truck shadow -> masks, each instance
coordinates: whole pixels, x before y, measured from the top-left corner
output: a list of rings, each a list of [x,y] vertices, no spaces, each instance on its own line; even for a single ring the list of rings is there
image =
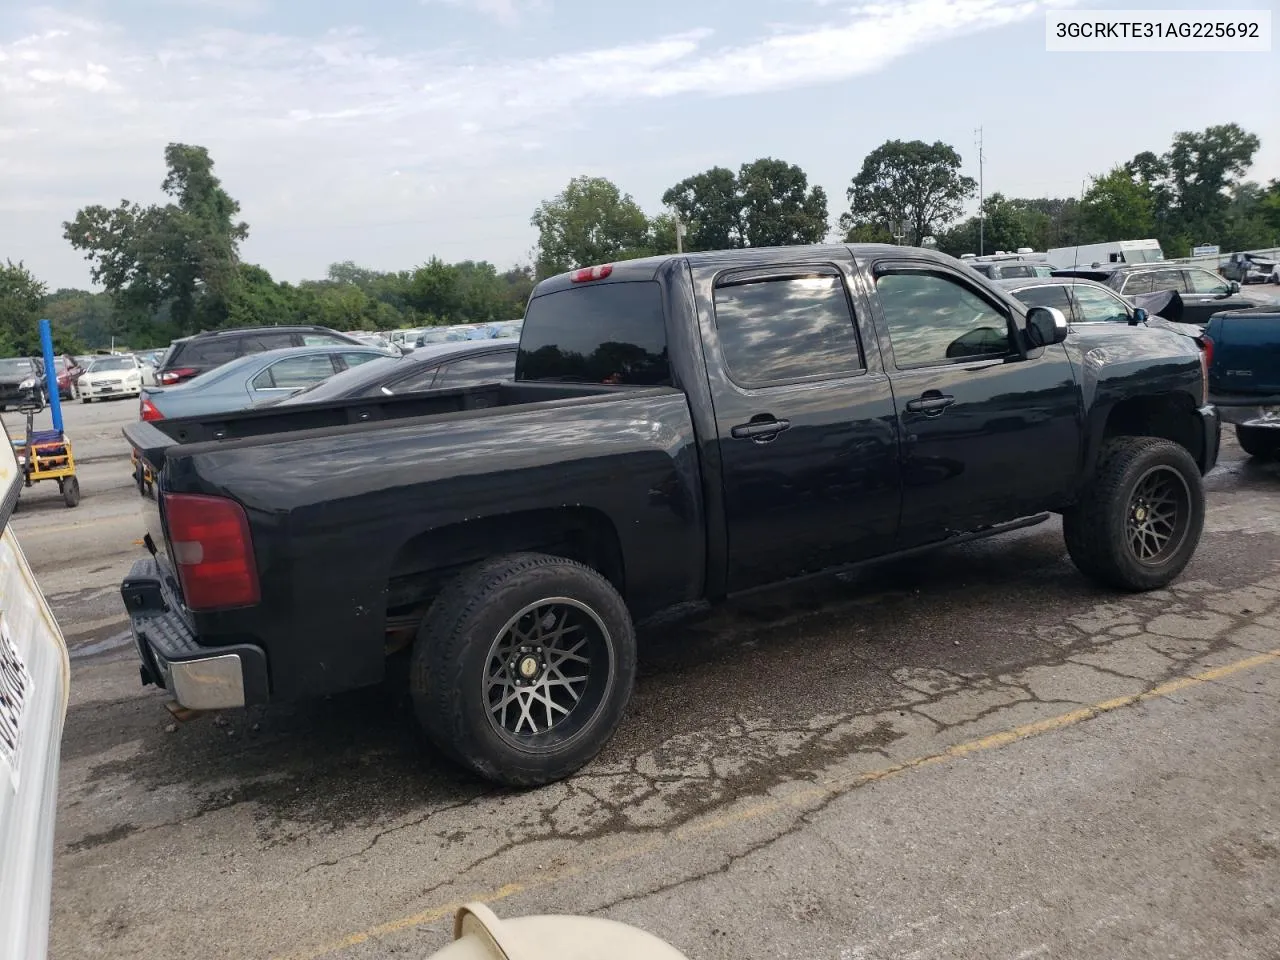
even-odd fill
[[[1060,661],[1088,639],[1066,627],[1066,619],[1116,597],[1086,584],[1066,557],[1056,521],[1041,527],[904,561],[779,589],[642,632],[640,681],[626,720],[597,763],[622,766],[677,736],[749,716],[782,726],[826,713],[881,710],[902,695],[891,676],[898,671],[944,671],[966,678],[992,677],[1038,663]],[[265,842],[284,842],[295,824],[324,831],[385,822],[407,814],[462,804],[499,791],[461,771],[423,743],[404,692],[392,684],[317,701],[203,715],[175,724],[158,694],[78,705],[69,712],[63,762],[86,759],[86,789],[122,778],[150,791],[178,787],[205,812],[252,802]],[[1222,588],[1257,576],[1248,559],[1224,547],[1199,558],[1184,577],[1193,580],[1200,564]]]

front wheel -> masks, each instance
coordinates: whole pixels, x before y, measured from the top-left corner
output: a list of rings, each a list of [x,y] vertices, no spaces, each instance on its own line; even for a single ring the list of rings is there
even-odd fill
[[[1179,576],[1193,556],[1202,534],[1205,514],[1205,498],[1202,479],[1197,463],[1183,447],[1162,438],[1123,437],[1110,440],[1101,452],[1095,475],[1077,504],[1063,513],[1063,528],[1068,551],[1077,568],[1088,577],[1106,586],[1129,591],[1146,591],[1163,588]]]
[[[485,779],[512,786],[539,786],[569,776],[593,759],[618,727],[633,689],[636,670],[636,645],[633,624],[622,598],[604,577],[584,565],[559,557],[526,553],[497,558],[476,565],[443,589],[424,620],[413,648],[409,686],[418,720],[438,748]]]
[[[81,496],[79,483],[76,476],[72,475],[63,479],[61,484],[62,490],[61,490],[66,507],[73,508],[77,506],[80,502]]]
[[[1238,425],[1235,428],[1237,439],[1242,449],[1252,457],[1260,459],[1271,459],[1280,454],[1280,427],[1253,427]]]

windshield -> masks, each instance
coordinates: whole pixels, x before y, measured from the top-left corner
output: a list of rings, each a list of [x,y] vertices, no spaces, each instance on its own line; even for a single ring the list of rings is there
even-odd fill
[[[90,372],[119,371],[132,369],[136,366],[132,358],[126,357],[104,357],[93,361],[90,368]]]
[[[32,362],[28,359],[0,359],[0,375],[10,375],[28,373],[33,372],[34,368]]]

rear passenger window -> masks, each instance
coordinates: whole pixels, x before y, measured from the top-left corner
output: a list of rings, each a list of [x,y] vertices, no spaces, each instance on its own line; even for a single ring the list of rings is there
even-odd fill
[[[788,276],[725,278],[718,282],[715,291],[715,321],[725,365],[732,380],[746,388],[806,379],[829,378],[855,374],[863,369],[852,311],[842,280],[836,273],[825,271]]]
[[[255,333],[246,335],[241,338],[242,346],[242,356],[270,350],[293,347],[295,343],[292,333]]]
[[[1032,267],[1025,265],[1009,265],[1001,268],[1000,275],[1001,279],[1015,279],[1031,277],[1035,275],[1035,271]]]
[[[350,341],[328,334],[308,333],[302,335],[302,343],[306,346],[316,346],[339,345],[345,344]]]
[[[214,366],[223,364],[237,357],[239,348],[239,341],[233,337],[219,337],[208,340],[189,341],[181,350],[171,351],[174,355],[167,361],[171,366],[179,362],[204,366]]]

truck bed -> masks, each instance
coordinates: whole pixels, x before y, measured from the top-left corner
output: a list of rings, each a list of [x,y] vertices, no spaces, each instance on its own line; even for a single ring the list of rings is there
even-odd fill
[[[133,423],[124,427],[124,435],[142,458],[158,473],[163,468],[166,450],[174,446],[265,438],[302,431],[321,431],[357,427],[372,423],[467,416],[483,410],[496,411],[517,406],[615,397],[637,388],[584,384],[503,382],[463,388],[448,388],[412,394],[333,401],[328,403],[270,406],[210,415]]]

